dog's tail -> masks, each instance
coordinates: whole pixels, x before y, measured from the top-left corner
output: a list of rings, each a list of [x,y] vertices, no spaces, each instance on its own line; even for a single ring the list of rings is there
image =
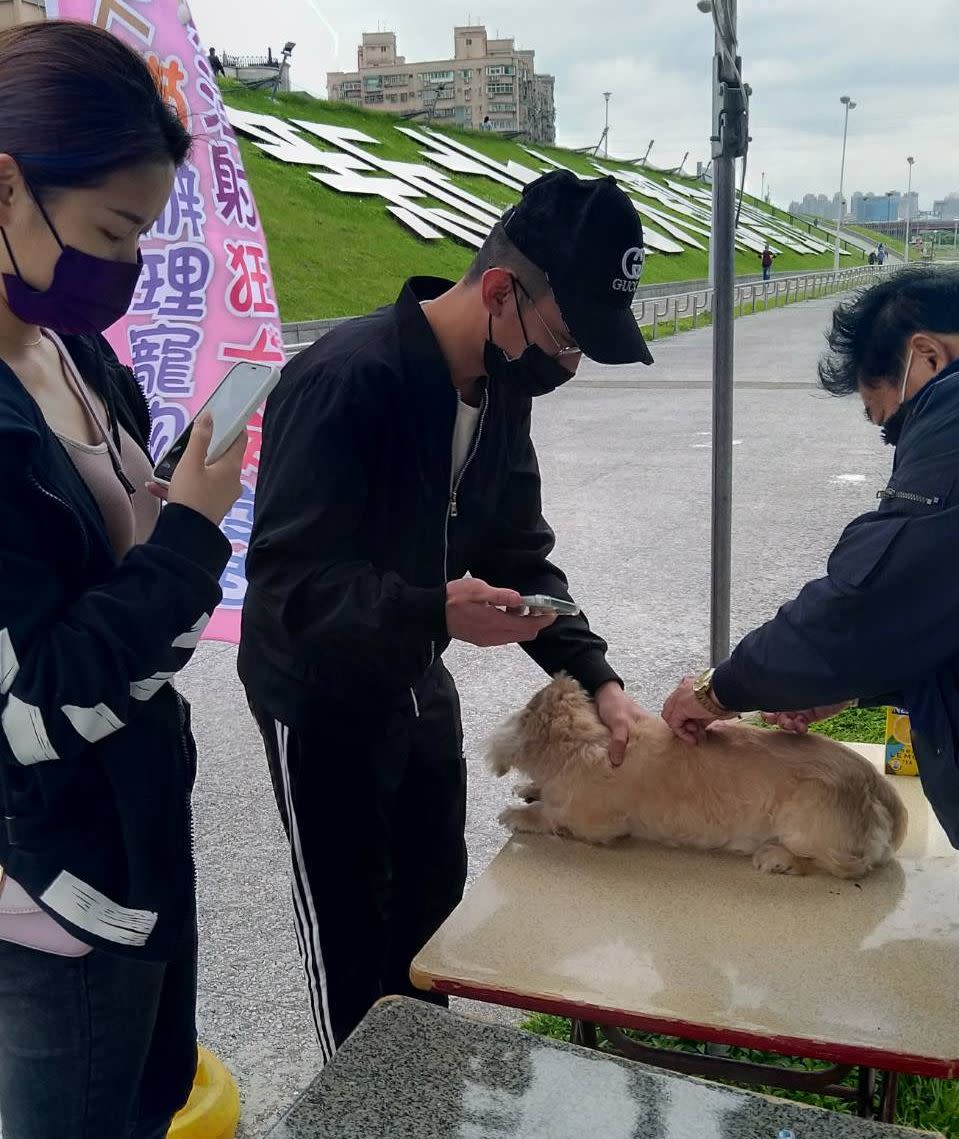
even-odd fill
[[[496,729],[489,741],[487,753],[487,764],[491,772],[497,777],[503,777],[514,768],[517,756],[518,715],[514,715]]]
[[[885,824],[884,829],[888,828],[890,853],[899,849],[905,837],[908,824],[908,812],[890,780],[877,774],[876,785],[874,789],[873,808],[878,820]]]
[[[903,842],[908,824],[908,812],[889,780],[873,771],[865,807],[865,826],[860,843],[854,845],[852,849],[829,851],[823,862],[827,869],[838,877],[855,879],[863,876],[876,867],[886,864]]]
[[[904,840],[908,823],[908,813],[891,781],[863,762],[859,770],[866,779],[852,782],[840,789],[839,798],[831,798],[838,788],[832,787],[830,797],[841,825],[833,834],[834,845],[830,849],[802,853],[837,877],[855,879],[863,876],[875,868],[886,864]]]

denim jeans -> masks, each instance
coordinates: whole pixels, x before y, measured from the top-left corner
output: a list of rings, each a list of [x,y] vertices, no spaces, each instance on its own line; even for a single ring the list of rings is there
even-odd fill
[[[196,938],[178,958],[168,963],[147,962],[112,956],[97,949],[79,958],[65,958],[0,941],[0,1117],[3,1139],[164,1139],[171,1120],[190,1095],[196,1068]]]

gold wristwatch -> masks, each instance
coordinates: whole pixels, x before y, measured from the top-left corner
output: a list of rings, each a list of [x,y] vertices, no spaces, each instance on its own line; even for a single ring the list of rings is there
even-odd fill
[[[697,700],[706,711],[717,718],[723,718],[730,716],[730,710],[726,709],[716,700],[712,690],[712,681],[715,669],[709,668],[698,676],[693,682],[692,691]]]

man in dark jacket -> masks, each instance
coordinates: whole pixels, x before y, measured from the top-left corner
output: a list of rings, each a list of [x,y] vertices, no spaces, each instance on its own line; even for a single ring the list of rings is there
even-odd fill
[[[744,638],[728,660],[694,680],[687,677],[667,700],[662,713],[678,736],[694,744],[706,723],[757,708],[771,710],[769,721],[799,731],[853,703],[904,706],[911,716],[914,745],[924,789],[953,845],[959,847],[959,573],[955,564],[959,545],[959,273],[923,268],[898,271],[836,309],[829,339],[831,353],[820,365],[821,384],[834,395],[859,392],[868,418],[897,450],[889,485],[877,492],[878,509],[851,522],[827,563],[826,576],[810,583],[776,617]]]
[[[621,762],[631,726],[641,713],[606,660],[606,645],[582,616],[520,615],[520,597],[540,594],[569,600],[566,578],[548,559],[555,539],[541,512],[540,476],[530,434],[531,400],[570,379],[583,353],[603,363],[653,362],[630,309],[645,254],[636,208],[612,179],[583,180],[559,171],[537,180],[494,229],[463,281],[409,280],[394,305],[340,326],[292,361],[267,405],[238,669],[264,739],[277,800],[292,850],[296,922],[321,1048],[328,1057],[383,993],[410,993],[410,960],[458,903],[465,883],[465,770],[458,696],[440,657],[452,638],[483,647],[518,642],[547,673],[568,671],[595,696],[598,713],[612,732],[611,763]]]

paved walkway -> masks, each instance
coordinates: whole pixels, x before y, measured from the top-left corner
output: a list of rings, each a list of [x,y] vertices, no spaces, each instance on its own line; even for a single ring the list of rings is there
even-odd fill
[[[632,692],[649,707],[658,707],[681,673],[704,666],[707,659],[711,332],[706,329],[658,342],[655,368],[583,369],[583,379],[535,403],[535,434],[543,472],[545,511],[559,536],[556,560],[568,571],[573,592],[611,646],[610,656]],[[234,649],[204,644],[183,679],[183,691],[193,701],[201,758],[197,805],[202,937],[200,1020],[202,1038],[230,1065],[244,1094],[244,1137],[261,1136],[264,1127],[313,1075],[319,1063],[298,968],[286,880],[286,860],[260,746],[234,672]],[[808,577],[817,574],[845,521],[873,506],[891,458],[853,400],[835,400],[810,385],[833,300],[802,303],[737,321],[733,635],[772,614]],[[505,838],[495,821],[509,790],[486,774],[482,760],[484,741],[495,724],[542,685],[544,677],[517,648],[484,651],[457,645],[446,657],[461,686],[471,784],[468,823],[472,876],[482,871]]]
[[[817,388],[816,364],[825,345],[824,336],[838,298],[831,296],[745,314],[735,320],[736,388],[798,387]],[[695,330],[648,341],[656,365],[649,367],[606,368],[585,360],[577,373],[577,381],[603,387],[642,387],[654,389],[707,388],[711,387],[712,327],[704,326]]]

